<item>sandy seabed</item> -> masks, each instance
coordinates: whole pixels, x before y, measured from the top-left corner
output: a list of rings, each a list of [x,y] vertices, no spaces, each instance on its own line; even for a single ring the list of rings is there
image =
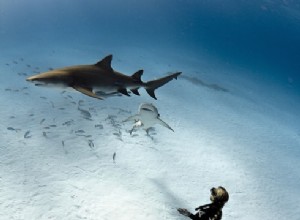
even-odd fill
[[[209,202],[209,191],[211,187],[222,185],[230,192],[230,199],[223,209],[223,219],[271,219],[296,219],[300,215],[299,164],[300,149],[299,96],[285,92],[284,88],[288,91],[292,83],[282,82],[287,87],[277,86],[246,75],[239,69],[205,60],[177,55],[169,56],[166,52],[127,48],[102,49],[100,52],[76,49],[68,50],[52,48],[46,49],[39,55],[38,50],[31,47],[32,55],[25,57],[26,49],[3,53],[0,62],[1,115],[0,132],[0,219],[96,219],[111,220],[142,219],[146,220],[169,219],[186,219],[177,213],[176,208],[185,207],[192,211],[195,207]],[[157,101],[153,99],[141,88],[141,96],[124,97],[113,97],[102,101],[96,100],[74,91],[37,87],[25,81],[26,76],[53,68],[78,64],[86,64],[96,62],[109,53],[114,53],[112,67],[129,75],[142,68],[146,69],[142,79],[147,80],[161,76],[169,72],[182,71],[185,76],[173,81],[156,91]],[[163,127],[157,126],[149,138],[142,129],[130,135],[128,131],[132,125],[121,121],[137,112],[138,107],[141,102],[152,102],[158,109],[162,118],[174,129],[175,133]]]

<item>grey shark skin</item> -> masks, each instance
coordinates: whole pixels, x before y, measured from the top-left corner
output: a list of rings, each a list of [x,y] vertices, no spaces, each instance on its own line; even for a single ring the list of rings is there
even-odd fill
[[[105,97],[114,96],[117,94],[123,94],[130,97],[129,90],[136,95],[140,95],[138,91],[139,87],[144,87],[149,95],[153,98],[157,100],[154,91],[158,88],[172,80],[177,78],[182,72],[179,72],[154,80],[146,82],[142,82],[141,77],[144,70],[140,70],[130,76],[125,75],[112,69],[111,65],[112,55],[109,55],[94,65],[83,65],[73,66],[57,69],[51,71],[38,74],[27,78],[26,80],[33,82],[38,86],[48,85],[52,85],[66,87],[70,87],[88,96],[99,99],[103,99]]]
[[[147,133],[148,134],[149,129],[153,127],[155,124],[159,124],[173,131],[174,133],[174,131],[167,123],[160,119],[160,114],[159,114],[157,109],[153,104],[147,103],[143,103],[139,106],[138,113],[138,114],[131,116],[122,122],[133,121],[135,122],[133,127],[130,133],[136,128],[140,127],[144,129]]]

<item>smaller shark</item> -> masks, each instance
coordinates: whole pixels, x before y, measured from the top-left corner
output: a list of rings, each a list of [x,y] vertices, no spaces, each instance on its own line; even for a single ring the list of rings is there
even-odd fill
[[[95,64],[89,65],[84,65],[72,66],[53,70],[28,77],[26,80],[33,82],[38,86],[50,86],[48,85],[60,86],[64,88],[70,87],[88,96],[99,99],[103,99],[106,97],[122,95],[130,96],[131,92],[136,95],[140,95],[138,89],[143,86],[152,98],[157,99],[154,91],[158,88],[164,85],[173,79],[177,79],[181,72],[174,73],[164,77],[146,82],[141,81],[143,70],[139,70],[132,75],[128,76],[116,71],[111,67],[112,55],[109,55],[104,58]]]
[[[132,133],[135,129],[140,127],[144,129],[147,133],[149,136],[149,131],[155,124],[159,124],[173,131],[174,133],[174,130],[165,122],[160,119],[160,115],[158,112],[158,110],[153,104],[149,103],[143,103],[139,106],[138,113],[138,114],[131,116],[122,122],[133,121],[135,122],[133,127],[130,131],[130,134],[133,134]]]

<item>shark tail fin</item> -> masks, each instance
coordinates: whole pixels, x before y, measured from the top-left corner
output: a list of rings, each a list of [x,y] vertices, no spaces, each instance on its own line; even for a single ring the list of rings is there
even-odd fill
[[[182,72],[178,72],[155,80],[149,81],[145,83],[144,88],[145,88],[147,92],[152,98],[157,99],[154,91],[158,88],[164,85],[170,81],[177,78],[181,73]]]

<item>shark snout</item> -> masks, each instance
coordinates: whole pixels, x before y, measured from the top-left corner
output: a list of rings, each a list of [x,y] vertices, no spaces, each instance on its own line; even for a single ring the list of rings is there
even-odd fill
[[[25,79],[27,80],[25,81],[36,82],[46,83],[50,80],[48,78],[44,78],[39,76],[40,75],[35,75],[31,76]]]
[[[32,76],[27,78],[26,77],[26,81],[34,81],[38,79],[34,76]]]

